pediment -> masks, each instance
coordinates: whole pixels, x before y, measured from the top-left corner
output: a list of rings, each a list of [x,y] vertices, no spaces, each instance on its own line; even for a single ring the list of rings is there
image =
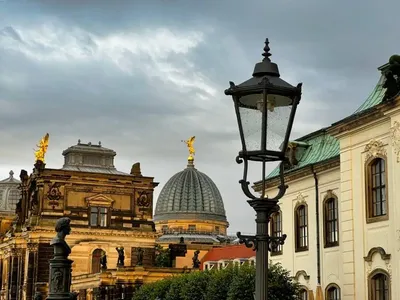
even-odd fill
[[[96,206],[107,207],[111,207],[115,201],[110,197],[103,194],[98,194],[96,195],[95,195],[85,198],[85,200],[88,206]]]

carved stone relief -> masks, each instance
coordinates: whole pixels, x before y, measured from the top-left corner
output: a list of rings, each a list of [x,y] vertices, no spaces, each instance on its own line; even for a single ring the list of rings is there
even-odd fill
[[[38,252],[38,247],[39,245],[35,243],[28,243],[27,246],[29,252]]]
[[[51,279],[52,286],[54,290],[53,291],[54,293],[58,293],[63,291],[63,272],[59,269],[55,269]]]
[[[372,157],[377,157],[378,155],[385,156],[386,156],[386,150],[384,147],[384,146],[383,142],[374,140],[371,140],[365,147],[364,152],[365,150],[366,154],[365,160],[367,160],[371,158]]]
[[[305,202],[305,197],[303,196],[301,192],[299,192],[297,198],[295,199],[299,202]]]
[[[396,156],[398,164],[400,161],[400,123],[397,121],[396,120],[393,124],[393,125],[390,130],[393,149]]]

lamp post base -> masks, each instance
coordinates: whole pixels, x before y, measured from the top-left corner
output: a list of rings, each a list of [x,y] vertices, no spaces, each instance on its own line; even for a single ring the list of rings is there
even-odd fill
[[[267,294],[268,266],[268,251],[270,251],[270,244],[274,247],[277,245],[283,245],[287,235],[282,235],[282,237],[270,237],[268,233],[268,225],[271,215],[275,212],[279,211],[278,201],[263,199],[253,199],[248,201],[248,202],[256,212],[256,220],[257,226],[256,235],[253,236],[249,235],[242,235],[239,231],[237,234],[240,243],[244,243],[248,247],[256,250],[256,279],[255,300],[267,300],[268,296]]]

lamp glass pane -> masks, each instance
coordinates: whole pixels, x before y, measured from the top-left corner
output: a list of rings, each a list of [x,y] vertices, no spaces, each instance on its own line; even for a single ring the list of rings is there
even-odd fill
[[[280,148],[284,140],[288,126],[292,104],[292,99],[278,95],[267,95],[267,123],[266,138],[267,144],[266,149],[261,149],[261,144],[263,109],[263,94],[253,94],[239,98],[239,111],[242,124],[244,137],[247,151],[265,150],[276,151],[283,151]]]

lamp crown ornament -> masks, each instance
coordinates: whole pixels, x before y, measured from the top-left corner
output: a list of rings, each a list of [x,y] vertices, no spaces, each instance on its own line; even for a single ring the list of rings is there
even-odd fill
[[[271,61],[269,57],[273,54],[270,53],[269,43],[269,39],[267,37],[265,41],[264,53],[261,55],[265,57],[264,58],[263,61],[267,61],[266,60],[270,62]]]
[[[264,53],[262,53],[263,58],[264,57],[262,61],[256,64],[253,73],[252,77],[261,77],[265,76],[280,77],[278,66],[276,63],[271,62],[270,56],[271,56],[269,44],[269,39],[267,38],[266,37],[264,49],[263,47]]]

